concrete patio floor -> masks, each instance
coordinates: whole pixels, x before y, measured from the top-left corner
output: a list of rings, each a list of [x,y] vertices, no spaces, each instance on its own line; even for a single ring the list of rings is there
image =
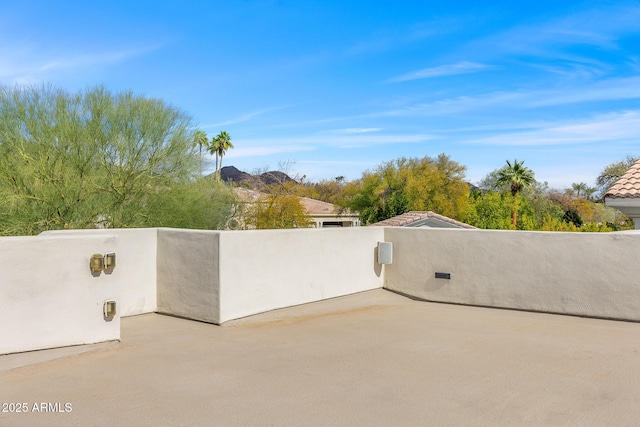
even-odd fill
[[[640,421],[640,324],[534,313],[429,303],[414,300],[383,290],[379,290],[266,313],[219,326],[154,314],[122,319],[122,342],[5,356],[0,356],[0,403],[28,403],[29,413],[0,413],[0,426],[182,426],[285,425],[301,426],[372,425],[394,426],[431,425],[580,425],[638,425]],[[34,403],[71,403],[71,412],[31,413]]]

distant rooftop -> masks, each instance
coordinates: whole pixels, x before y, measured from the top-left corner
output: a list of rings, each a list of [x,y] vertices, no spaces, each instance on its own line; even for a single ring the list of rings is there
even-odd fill
[[[622,198],[640,198],[640,160],[637,160],[630,168],[606,193],[605,197],[617,199]]]
[[[337,206],[331,203],[326,202],[319,200],[305,197],[301,197],[300,200],[306,211],[310,215],[341,215],[348,216],[353,215],[357,216],[357,213],[353,213],[346,209],[342,210]]]
[[[476,227],[430,211],[411,211],[370,225],[379,226],[392,226],[415,227],[448,228],[453,228],[476,229]]]
[[[334,215],[338,214],[339,209],[333,204],[319,200],[305,197],[299,197],[300,201],[308,215],[329,214]],[[244,202],[252,202],[266,199],[269,195],[258,191],[235,186],[234,190],[235,194]],[[345,212],[346,215],[349,212]]]

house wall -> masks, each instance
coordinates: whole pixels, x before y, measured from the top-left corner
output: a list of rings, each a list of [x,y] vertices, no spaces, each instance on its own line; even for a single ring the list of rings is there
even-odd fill
[[[220,279],[219,275],[220,241],[220,232],[209,231],[174,229],[158,229],[157,272],[157,311],[163,313],[211,323],[220,323]]]
[[[351,227],[360,226],[360,221],[358,216],[345,215],[337,216],[320,215],[316,215],[310,214],[310,220],[315,228],[323,228],[325,223],[329,222],[332,223],[337,222],[341,222],[343,227]]]
[[[465,304],[640,321],[640,232],[611,233],[575,233],[397,228],[391,227],[385,229],[386,240],[394,243],[394,263],[385,267],[385,288],[431,301]],[[434,278],[436,272],[451,273],[451,280]]]
[[[158,229],[150,228],[148,229],[110,229],[50,231],[40,234],[44,236],[93,236],[116,235],[119,243],[119,249],[116,254],[117,266],[113,273],[115,276],[123,278],[122,285],[120,291],[119,311],[122,317],[153,312],[157,311],[156,270],[157,237]]]
[[[0,237],[0,301],[2,305],[0,312],[0,354],[99,342],[120,339],[120,314],[108,321],[104,320],[103,309],[104,301],[110,299],[118,301],[121,277],[117,268],[110,274],[103,273],[93,276],[89,268],[89,260],[93,254],[103,254],[120,250],[117,238],[111,234],[89,236],[73,235],[50,235],[30,237]]]
[[[385,230],[375,227],[354,227],[338,229],[318,229],[231,231],[220,234],[220,322],[226,321],[266,311],[364,291],[383,287],[382,267],[375,261],[377,242],[383,240]]]

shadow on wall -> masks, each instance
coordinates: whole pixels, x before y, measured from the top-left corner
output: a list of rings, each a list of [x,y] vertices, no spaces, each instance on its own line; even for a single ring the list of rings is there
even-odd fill
[[[382,264],[379,263],[378,256],[378,250],[377,246],[373,248],[373,255],[372,259],[375,261],[373,262],[374,268],[374,272],[377,277],[381,277],[382,271]]]

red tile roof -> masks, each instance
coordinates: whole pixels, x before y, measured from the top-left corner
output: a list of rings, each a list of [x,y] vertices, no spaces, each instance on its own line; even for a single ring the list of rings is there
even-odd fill
[[[640,198],[640,160],[637,160],[631,167],[619,180],[615,182],[613,186],[609,189],[605,195],[608,198]]]

